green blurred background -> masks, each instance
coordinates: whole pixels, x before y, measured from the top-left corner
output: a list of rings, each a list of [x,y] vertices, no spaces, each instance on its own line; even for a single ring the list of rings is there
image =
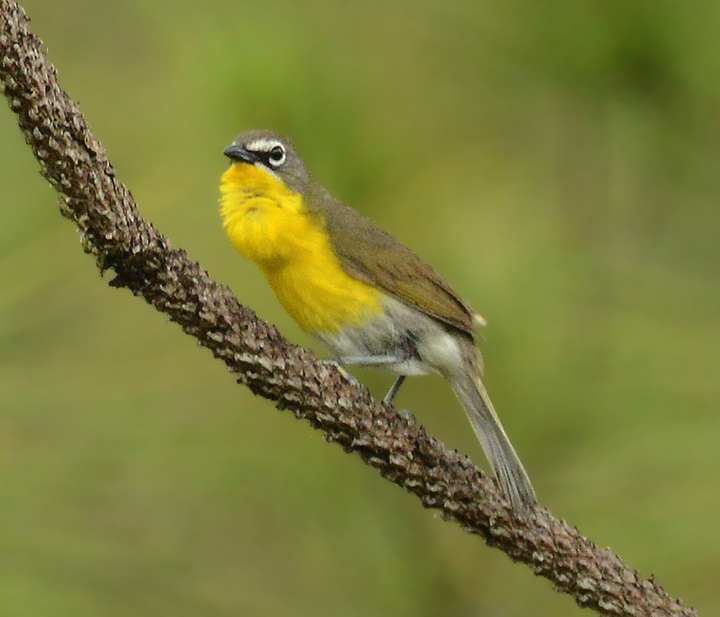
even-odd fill
[[[291,135],[315,174],[333,192],[379,222],[437,267],[489,322],[484,347],[488,388],[545,506],[707,615],[720,612],[720,208],[720,36],[720,4],[658,0],[614,1],[350,1],[25,0],[32,28],[46,43],[64,88],[77,100],[146,218],[295,342],[311,344],[278,305],[259,272],[236,254],[222,232],[217,205],[219,176],[228,164],[221,152],[242,129],[271,128]],[[310,616],[581,615],[581,610],[523,567],[419,507],[418,502],[307,427],[236,385],[223,366],[142,301],[107,286],[81,248],[6,107],[0,114],[0,607],[3,616]],[[433,434],[485,464],[463,412],[439,377],[410,380],[399,399]],[[391,383],[390,375],[356,373],[379,395]]]

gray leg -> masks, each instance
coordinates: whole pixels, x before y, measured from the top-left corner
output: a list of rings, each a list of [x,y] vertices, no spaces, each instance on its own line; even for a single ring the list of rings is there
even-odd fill
[[[398,364],[406,360],[405,357],[386,355],[378,355],[374,356],[353,356],[339,357],[335,359],[336,363],[343,366],[353,365],[362,366],[380,366],[390,364]]]
[[[383,403],[387,404],[391,404],[398,392],[401,386],[405,380],[407,376],[403,375],[400,375],[393,384],[388,391],[383,400]]]
[[[360,381],[347,371],[345,370],[341,364],[334,360],[328,359],[321,359],[321,362],[325,364],[332,365],[339,369],[339,370],[347,380],[357,386],[361,386],[362,385]]]
[[[333,362],[337,364],[345,374],[349,378],[359,384],[358,380],[342,369],[342,366],[352,365],[361,366],[379,366],[391,364],[398,364],[406,360],[406,358],[397,356],[385,355],[383,356],[349,356],[336,358]],[[407,377],[401,374],[395,381],[383,399],[383,404],[391,404]],[[412,413],[406,410],[400,410],[399,413],[403,418],[413,424],[418,423]]]

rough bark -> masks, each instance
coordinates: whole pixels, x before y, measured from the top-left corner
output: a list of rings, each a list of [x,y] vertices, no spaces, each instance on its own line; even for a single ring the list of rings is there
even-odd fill
[[[29,32],[26,13],[12,0],[0,0],[0,85],[28,143],[40,164],[40,171],[60,195],[60,212],[79,227],[83,249],[94,257],[101,272],[112,270],[111,286],[127,288],[165,314],[227,365],[239,382],[322,431],[327,441],[338,443],[346,452],[357,454],[384,477],[417,496],[424,507],[436,509],[463,528],[551,581],[556,590],[572,595],[578,604],[612,616],[689,616],[697,614],[666,593],[652,578],[646,579],[607,549],[602,549],[541,507],[530,521],[515,517],[493,482],[468,459],[453,451],[372,398],[367,390],[349,381],[335,366],[320,362],[312,352],[288,343],[277,330],[259,319],[251,309],[241,306],[229,290],[210,279],[205,271],[141,217],[129,190],[118,181],[113,168],[77,106],[58,85],[56,71],[48,61],[40,40]]]

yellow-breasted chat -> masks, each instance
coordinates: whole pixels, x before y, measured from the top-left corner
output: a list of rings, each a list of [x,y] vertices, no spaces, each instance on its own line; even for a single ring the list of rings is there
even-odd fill
[[[240,253],[258,265],[283,306],[303,330],[318,340],[341,365],[364,365],[388,368],[399,375],[384,400],[391,403],[406,376],[433,373],[441,374],[449,383],[461,403],[481,443],[503,491],[517,512],[528,512],[535,504],[535,494],[528,476],[506,434],[480,378],[483,363],[474,341],[475,328],[485,322],[431,266],[369,219],[332,196],[311,175],[289,139],[271,131],[255,130],[240,134],[223,153],[234,162],[221,178],[221,214],[228,237]]]

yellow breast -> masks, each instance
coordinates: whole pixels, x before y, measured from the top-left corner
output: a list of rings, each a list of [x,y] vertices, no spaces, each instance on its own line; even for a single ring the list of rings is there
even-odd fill
[[[228,237],[239,252],[259,266],[283,306],[303,330],[309,333],[334,333],[346,325],[357,325],[382,311],[380,300],[381,292],[369,285],[351,277],[345,272],[333,250],[321,215],[308,212],[299,193],[293,192],[280,180],[267,171],[250,164],[239,162],[234,164],[222,175],[221,194],[221,213]]]

